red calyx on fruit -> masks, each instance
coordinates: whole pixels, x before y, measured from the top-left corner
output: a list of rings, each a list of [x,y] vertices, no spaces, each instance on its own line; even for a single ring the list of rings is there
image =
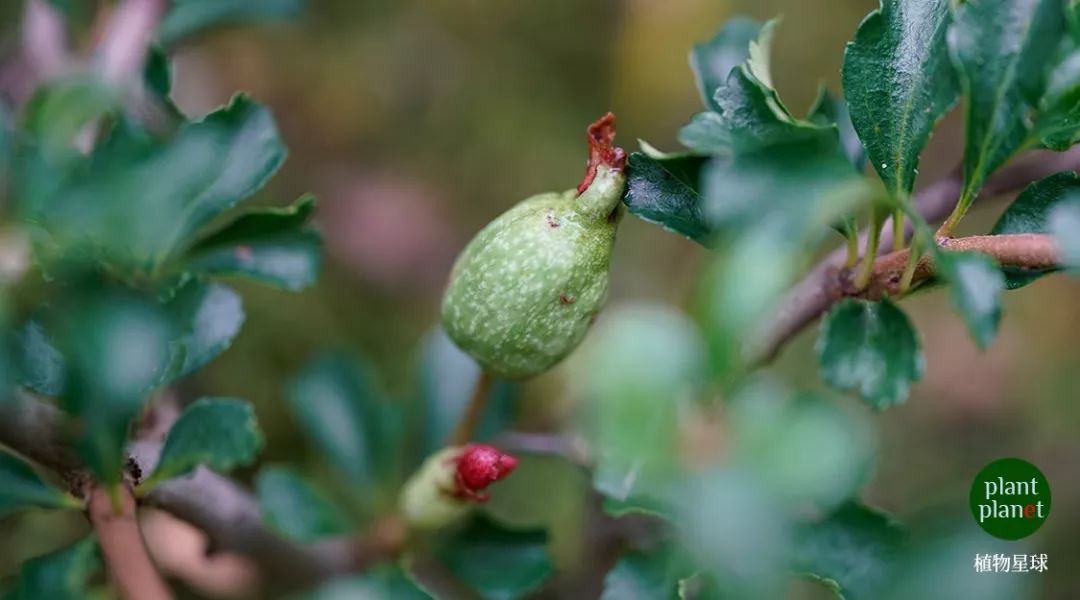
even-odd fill
[[[614,147],[613,142],[615,135],[615,117],[613,113],[609,112],[590,125],[587,129],[587,136],[589,147],[589,156],[586,173],[584,178],[577,188],[579,194],[584,192],[592,183],[596,175],[597,168],[601,165],[605,165],[615,170],[621,170],[625,167],[626,153],[622,148]]]
[[[477,444],[472,444],[465,447],[458,459],[455,476],[455,481],[457,485],[456,495],[481,503],[485,502],[490,498],[490,494],[483,491],[491,484],[503,479],[511,473],[518,465],[518,459],[489,445]]]

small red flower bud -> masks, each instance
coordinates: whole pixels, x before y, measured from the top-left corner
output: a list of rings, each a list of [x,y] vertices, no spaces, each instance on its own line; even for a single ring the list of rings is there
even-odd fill
[[[518,459],[510,455],[502,453],[497,449],[488,445],[473,444],[465,447],[458,460],[455,477],[458,488],[457,495],[479,502],[486,502],[491,495],[483,492],[488,486],[508,476],[518,466]]]

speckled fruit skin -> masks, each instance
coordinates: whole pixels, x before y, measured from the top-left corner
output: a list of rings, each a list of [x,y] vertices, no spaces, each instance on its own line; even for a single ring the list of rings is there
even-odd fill
[[[442,302],[442,324],[451,338],[494,376],[509,379],[526,379],[548,370],[578,346],[608,296],[610,259],[622,210],[621,199],[625,185],[623,169],[600,165],[583,193],[574,190],[536,195],[521,202],[483,228],[458,257]]]

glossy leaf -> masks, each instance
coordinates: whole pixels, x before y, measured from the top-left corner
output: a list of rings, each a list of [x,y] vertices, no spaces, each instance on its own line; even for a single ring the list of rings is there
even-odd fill
[[[679,582],[693,574],[693,569],[688,559],[675,543],[668,543],[645,551],[631,551],[623,555],[605,578],[601,600],[669,600],[675,598],[679,587]]]
[[[1031,184],[1022,191],[1002,215],[991,231],[992,235],[1030,233],[1050,233],[1049,217],[1056,206],[1072,198],[1080,197],[1080,177],[1071,171],[1058,173]],[[1015,289],[1025,286],[1051,271],[1032,272],[1015,269],[1004,269],[1006,289]]]
[[[15,334],[15,343],[19,349],[18,383],[37,393],[48,396],[58,396],[62,393],[66,376],[66,367],[64,358],[56,348],[50,336],[39,322],[30,319]]]
[[[293,291],[308,287],[316,281],[322,264],[322,245],[319,233],[307,225],[315,207],[315,199],[306,195],[292,206],[280,209],[262,209],[246,213],[200,241],[186,253],[183,267],[209,275],[244,277],[265,284]]]
[[[1064,17],[1061,0],[1001,0],[997,2],[966,2],[956,9],[955,23],[949,34],[949,48],[959,71],[965,98],[965,124],[964,187],[960,202],[968,202],[977,195],[987,177],[1017,151],[1030,143],[1029,120],[1045,90],[1048,70],[1064,34]]]
[[[850,299],[837,304],[824,320],[816,349],[823,379],[837,389],[855,391],[872,407],[881,410],[906,400],[911,383],[920,380],[926,367],[918,335],[907,316],[887,299],[877,303]]]
[[[488,600],[510,600],[523,597],[537,589],[552,576],[554,569],[551,557],[547,547],[548,537],[544,531],[512,531],[504,529],[481,517],[476,517],[468,527],[446,542],[438,554],[439,560],[456,578],[478,591],[482,597]]]
[[[398,566],[378,566],[358,575],[353,575],[334,579],[297,598],[304,600],[428,600],[431,596],[418,587]]]
[[[47,598],[51,600],[87,600],[90,596],[86,587],[102,567],[95,536],[89,536],[69,547],[31,559],[24,563],[19,573],[19,583],[14,598],[18,600],[34,600]]]
[[[874,599],[882,596],[905,534],[898,524],[885,514],[857,503],[850,501],[818,521],[798,525],[795,530],[792,552],[792,569],[797,573],[834,588],[842,598],[853,600]]]
[[[973,338],[981,349],[987,349],[998,331],[1001,315],[1001,297],[1005,284],[1005,278],[996,262],[991,258],[983,254],[966,252],[953,252],[937,250],[933,256],[940,275],[951,284],[950,296],[954,307],[963,317]]]
[[[729,19],[713,38],[707,42],[696,44],[690,54],[690,63],[701,98],[706,107],[713,111],[719,110],[714,99],[717,90],[725,84],[730,72],[748,59],[750,42],[756,40],[761,30],[761,24],[750,18],[738,16]]]
[[[1056,60],[1051,69],[1045,92],[1038,105],[1038,114],[1035,118],[1033,134],[1044,147],[1059,151],[1067,150],[1080,138],[1080,49],[1072,44],[1064,44],[1065,50],[1059,52],[1060,58]]]
[[[264,444],[264,437],[257,423],[251,404],[243,400],[228,398],[202,398],[188,406],[168,432],[158,463],[153,473],[142,487],[149,487],[157,483],[189,473],[202,464],[219,472],[227,472],[237,467],[251,464]]]
[[[958,86],[947,50],[946,35],[951,19],[948,0],[905,1],[901,0],[882,0],[880,8],[865,18],[845,52],[842,73],[843,87],[852,122],[874,167],[894,199],[905,201],[911,193],[918,171],[918,159],[936,123],[958,100]]]
[[[295,471],[284,467],[265,467],[257,475],[255,487],[262,514],[269,525],[287,537],[298,541],[309,542],[320,538],[347,533],[352,528],[348,517],[327,498],[324,493],[314,487]]]
[[[424,409],[424,430],[422,452],[424,457],[435,453],[446,445],[472,397],[473,390],[479,379],[481,369],[470,356],[459,349],[441,327],[429,332],[422,342],[418,377],[420,394]],[[495,381],[491,388],[487,406],[477,426],[473,440],[485,443],[510,428],[514,417],[518,391],[517,383],[505,381]]]
[[[1080,269],[1080,198],[1073,198],[1058,205],[1050,212],[1049,227],[1050,231],[1061,250],[1063,266],[1075,275]]]
[[[79,504],[63,492],[47,484],[22,460],[0,449],[0,516],[4,516],[17,510],[28,507],[51,508],[73,507]]]
[[[177,289],[175,296],[164,306],[178,328],[179,335],[172,342],[173,353],[181,353],[182,361],[181,366],[171,379],[178,379],[190,374],[204,366],[229,348],[244,322],[245,316],[239,295],[230,287],[221,284],[190,280]]]
[[[304,0],[177,0],[167,14],[158,29],[158,39],[164,46],[172,46],[203,32],[216,27],[241,24],[249,22],[282,20],[293,17],[301,12],[304,6]]]
[[[708,158],[695,156],[678,156],[670,158],[653,158],[643,153],[633,152],[627,161],[627,187],[624,201],[631,213],[646,221],[660,225],[667,229],[707,246],[712,243],[712,231],[705,219],[703,198],[700,192],[700,173]]]

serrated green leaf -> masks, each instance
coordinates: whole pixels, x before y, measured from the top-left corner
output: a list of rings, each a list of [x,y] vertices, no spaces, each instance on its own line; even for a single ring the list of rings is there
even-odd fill
[[[255,487],[262,514],[269,525],[288,538],[303,542],[310,542],[324,537],[348,533],[351,529],[350,519],[321,492],[294,470],[284,467],[265,467],[257,475]]]
[[[948,0],[930,0],[915,2],[896,0],[881,0],[881,8],[869,14],[860,25],[845,52],[842,73],[843,90],[853,124],[871,161],[894,199],[905,202],[911,192],[918,170],[918,158],[930,137],[934,125],[957,101],[959,92],[955,74],[950,63],[945,37],[951,20]]]
[[[547,546],[548,537],[545,531],[513,531],[502,528],[483,517],[475,517],[467,528],[445,542],[438,552],[438,559],[456,578],[475,589],[487,600],[510,600],[520,598],[537,589],[554,574],[554,566]]]
[[[855,502],[845,504],[818,521],[799,524],[795,529],[792,550],[792,569],[797,573],[828,584],[835,584],[841,597],[847,600],[861,600],[881,597],[905,534],[898,524],[885,514]]]
[[[1022,191],[1002,215],[991,231],[991,235],[1031,233],[1049,233],[1049,216],[1055,207],[1073,197],[1080,197],[1080,177],[1071,171],[1054,174],[1031,184]],[[1006,289],[1018,289],[1036,280],[1051,271],[1033,272],[1004,268]]]
[[[363,487],[370,485],[378,473],[394,462],[394,457],[399,448],[394,430],[383,430],[392,426],[385,412],[386,404],[383,393],[377,386],[370,368],[364,363],[345,354],[327,354],[313,361],[295,379],[289,388],[288,407],[310,438],[354,486]]]
[[[1062,265],[1074,275],[1080,270],[1080,199],[1075,197],[1054,207],[1050,214],[1049,223],[1049,229],[1060,249],[1062,257]]]
[[[843,99],[835,96],[822,84],[807,117],[808,121],[823,126],[837,126],[840,142],[845,154],[857,172],[863,172],[868,160],[866,152],[851,120],[847,105]]]
[[[48,396],[59,396],[63,391],[66,375],[66,365],[63,357],[56,348],[48,333],[40,323],[31,319],[15,332],[15,345],[19,348],[18,383],[37,393]]]
[[[164,307],[176,324],[179,334],[172,342],[173,352],[182,352],[182,366],[170,379],[180,379],[203,367],[229,348],[243,325],[245,318],[241,298],[232,288],[221,284],[190,280],[180,287],[173,298]]]
[[[432,597],[425,592],[406,574],[398,566],[380,566],[367,570],[362,574],[338,578],[325,583],[313,591],[294,597],[303,600],[426,600]]]
[[[57,337],[58,346],[68,361],[68,377],[61,400],[63,409],[80,419],[78,450],[86,465],[103,482],[113,484],[119,481],[131,422],[139,413],[150,392],[158,385],[170,363],[169,343],[174,333],[170,320],[157,305],[133,294],[116,291],[100,291],[75,299],[63,310]]]
[[[669,230],[707,246],[712,243],[712,231],[705,219],[703,198],[700,192],[700,173],[708,158],[695,156],[683,156],[657,159],[635,151],[627,160],[627,185],[624,201],[630,212],[646,221],[658,224]]]
[[[253,408],[247,401],[231,398],[202,398],[188,406],[168,432],[158,463],[152,474],[140,487],[147,489],[158,483],[189,473],[199,466],[205,466],[220,472],[227,472],[237,467],[251,464],[264,444],[264,438],[256,420]]]
[[[446,446],[472,397],[473,391],[479,380],[480,368],[470,356],[459,349],[441,327],[428,332],[421,344],[420,361],[418,368],[419,389],[424,411],[424,433],[421,455],[428,456]],[[510,427],[515,415],[515,407],[519,390],[517,384],[507,381],[495,381],[491,388],[487,406],[475,430],[473,441],[487,442]]]
[[[933,254],[939,275],[951,284],[950,296],[954,307],[963,317],[973,338],[981,349],[987,349],[998,331],[1001,315],[1001,295],[1005,288],[1005,278],[996,262],[987,255],[968,252],[952,252],[938,249]]]
[[[1048,68],[1063,38],[1065,21],[1060,0],[1001,0],[997,2],[967,2],[958,7],[948,38],[949,49],[958,69],[965,100],[965,127],[964,184],[960,201],[961,207],[969,204],[978,193],[987,177],[1017,151],[1031,143],[1030,118],[1046,88]]]
[[[605,576],[601,600],[672,600],[678,596],[679,582],[693,575],[694,571],[688,558],[676,544],[670,542],[645,551],[632,551],[623,555],[612,570]]]
[[[75,505],[67,494],[47,484],[23,461],[0,449],[0,516],[5,516],[20,509],[28,507],[51,508],[73,507]]]
[[[718,111],[714,98],[717,90],[724,85],[731,71],[749,58],[749,48],[752,41],[756,40],[762,28],[760,23],[748,17],[737,16],[728,20],[709,42],[696,44],[690,54],[690,63],[700,95],[707,109]]]
[[[856,392],[872,407],[881,410],[906,400],[911,383],[920,380],[926,367],[916,330],[902,310],[886,299],[878,302],[848,299],[836,305],[824,320],[816,349],[823,379],[837,389]]]
[[[183,260],[183,268],[210,275],[244,277],[258,282],[288,290],[296,291],[312,285],[317,279],[322,264],[322,249],[321,236],[307,224],[315,208],[315,198],[306,195],[289,207],[278,209],[264,209],[248,212],[197,243],[187,252]]]
[[[303,9],[305,4],[304,0],[181,0],[173,3],[171,10],[167,13],[158,30],[158,38],[161,44],[167,47],[175,45],[201,33],[217,27],[236,25],[252,22],[278,21],[291,18],[299,14]]]
[[[13,598],[19,600],[85,600],[89,597],[87,587],[91,579],[102,568],[95,536],[89,536],[69,547],[38,557],[28,560],[22,567],[19,574],[19,585]]]

